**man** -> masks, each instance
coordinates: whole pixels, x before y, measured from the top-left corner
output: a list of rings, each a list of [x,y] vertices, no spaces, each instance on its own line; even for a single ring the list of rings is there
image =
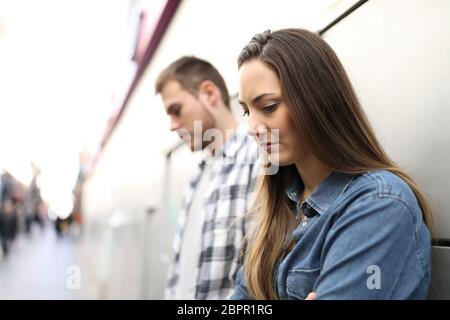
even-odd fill
[[[177,132],[193,151],[203,151],[202,160],[192,178],[183,202],[173,246],[173,258],[169,267],[166,299],[225,299],[233,293],[235,275],[237,271],[239,253],[248,224],[248,216],[244,215],[251,207],[258,175],[257,146],[242,127],[239,127],[231,111],[228,90],[222,77],[216,69],[208,62],[195,57],[182,57],[171,64],[160,74],[156,82],[156,93],[161,94],[165,109],[171,120],[171,130]]]

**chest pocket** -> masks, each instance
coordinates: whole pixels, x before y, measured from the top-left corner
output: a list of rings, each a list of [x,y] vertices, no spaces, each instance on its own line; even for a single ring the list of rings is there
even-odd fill
[[[287,280],[287,285],[286,290],[289,300],[305,299],[309,293],[313,291],[314,284],[316,280],[320,273],[320,268],[316,268],[308,270],[304,269],[293,269],[288,271]]]

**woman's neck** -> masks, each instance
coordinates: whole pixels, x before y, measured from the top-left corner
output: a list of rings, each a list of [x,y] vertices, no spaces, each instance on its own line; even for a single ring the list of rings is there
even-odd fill
[[[327,177],[331,174],[332,170],[312,155],[302,159],[302,160],[295,163],[297,170],[302,179],[304,186],[304,191],[302,197],[304,201]]]

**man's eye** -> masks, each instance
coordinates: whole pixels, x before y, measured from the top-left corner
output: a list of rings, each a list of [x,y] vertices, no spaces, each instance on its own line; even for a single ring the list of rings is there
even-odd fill
[[[172,112],[173,115],[175,116],[179,116],[181,112],[181,108],[175,108]]]
[[[274,104],[269,105],[262,108],[263,111],[266,112],[271,112],[275,111],[279,104],[278,103],[274,103]]]

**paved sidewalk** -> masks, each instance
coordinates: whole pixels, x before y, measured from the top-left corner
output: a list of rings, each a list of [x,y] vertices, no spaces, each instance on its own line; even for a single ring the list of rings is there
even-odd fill
[[[98,291],[92,278],[92,272],[87,253],[87,245],[73,236],[66,235],[58,238],[52,225],[48,224],[43,230],[35,226],[30,237],[20,234],[14,244],[8,257],[2,257],[0,251],[0,299],[96,299]],[[80,289],[71,290],[77,283],[76,276],[80,274]]]

